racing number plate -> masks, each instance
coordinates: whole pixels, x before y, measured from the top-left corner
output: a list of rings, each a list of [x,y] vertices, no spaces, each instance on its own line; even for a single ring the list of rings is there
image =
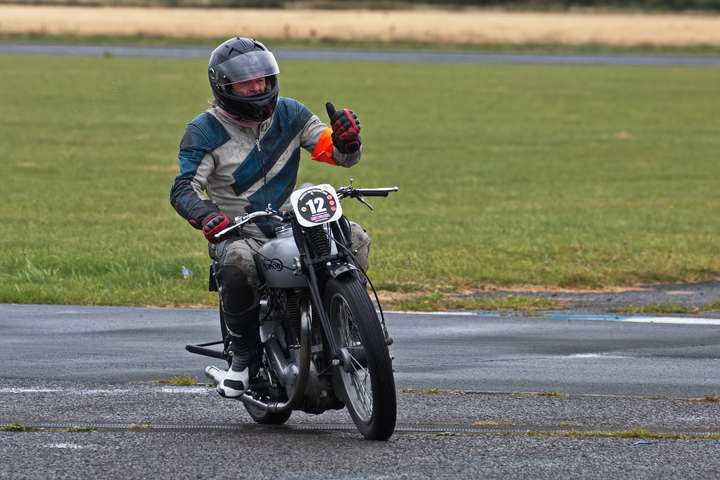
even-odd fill
[[[305,227],[310,227],[338,220],[342,214],[341,205],[335,190],[330,184],[320,184],[311,186],[294,191],[291,195],[290,199],[297,219],[300,224]]]

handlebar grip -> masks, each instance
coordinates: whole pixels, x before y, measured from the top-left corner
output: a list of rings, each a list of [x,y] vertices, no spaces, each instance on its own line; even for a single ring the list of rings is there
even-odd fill
[[[398,187],[392,187],[388,188],[380,188],[354,189],[357,193],[363,196],[374,197],[388,197],[389,193],[398,191]]]

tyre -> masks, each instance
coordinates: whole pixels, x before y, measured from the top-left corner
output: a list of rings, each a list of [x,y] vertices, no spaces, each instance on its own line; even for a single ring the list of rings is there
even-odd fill
[[[340,350],[340,363],[335,370],[336,384],[342,391],[347,408],[356,426],[365,438],[373,440],[387,440],[394,432],[396,420],[396,393],[391,360],[383,331],[373,305],[364,287],[353,275],[337,278],[331,278],[325,287],[324,306],[334,331],[332,333]]]

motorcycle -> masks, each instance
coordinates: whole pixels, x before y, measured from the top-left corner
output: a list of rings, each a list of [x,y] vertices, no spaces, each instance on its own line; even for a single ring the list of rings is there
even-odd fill
[[[386,197],[399,188],[355,188],[351,185],[336,189],[328,184],[306,186],[294,191],[290,198],[292,210],[284,213],[269,207],[235,218],[234,224],[215,235],[220,238],[250,222],[266,222],[270,219],[276,222],[275,236],[257,249],[254,260],[261,283],[258,351],[251,354],[249,387],[239,399],[254,421],[261,424],[284,424],[295,409],[316,415],[331,409],[347,408],[356,427],[366,439],[386,441],[394,432],[396,420],[396,392],[389,345],[393,344],[386,327],[380,303],[372,283],[355,259],[350,238],[350,224],[342,214],[340,199],[355,198],[373,210],[364,197]],[[231,361],[230,340],[223,319],[220,304],[222,341],[185,346],[190,352]],[[222,380],[227,370],[209,365],[204,372],[216,386]],[[368,284],[374,294],[379,310],[378,315],[368,293]],[[207,347],[223,344],[223,351]],[[210,284],[215,281],[211,268]]]

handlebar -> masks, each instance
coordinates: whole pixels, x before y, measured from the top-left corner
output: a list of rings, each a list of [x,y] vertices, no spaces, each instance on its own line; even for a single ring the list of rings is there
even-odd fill
[[[271,217],[282,222],[287,221],[290,217],[289,212],[283,212],[275,210],[269,204],[266,210],[258,211],[234,218],[234,224],[226,228],[214,235],[215,239],[220,239],[224,235],[259,217]],[[369,204],[363,201],[363,197],[386,197],[392,192],[396,192],[400,189],[396,186],[383,188],[355,188],[351,186],[342,187],[336,190],[339,198],[344,198],[348,197],[357,199],[372,209]]]
[[[267,210],[254,212],[241,216],[235,217],[234,219],[235,223],[214,235],[215,238],[219,239],[223,236],[256,218],[261,217],[272,217],[282,222],[286,220],[285,214],[268,208]]]
[[[341,198],[349,197],[354,198],[366,196],[383,197],[387,197],[392,192],[396,192],[400,189],[396,186],[383,188],[355,188],[350,186],[348,187],[344,187],[337,190],[338,196]]]

